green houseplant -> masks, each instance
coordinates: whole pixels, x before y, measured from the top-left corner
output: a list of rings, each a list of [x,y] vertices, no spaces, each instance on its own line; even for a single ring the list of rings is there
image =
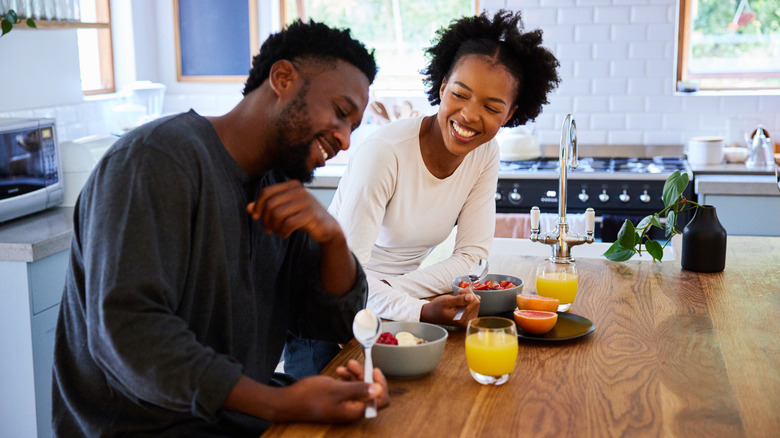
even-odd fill
[[[665,181],[662,198],[665,207],[660,211],[645,217],[635,227],[629,219],[625,221],[618,232],[617,239],[605,252],[603,256],[612,261],[625,261],[629,259],[635,254],[641,254],[643,245],[646,251],[656,260],[660,261],[663,256],[663,248],[668,245],[674,235],[680,233],[676,227],[677,219],[682,212],[699,208],[700,204],[685,198],[683,193],[689,182],[688,174],[676,171]],[[648,234],[652,227],[664,229],[667,240],[662,244],[650,238]],[[666,217],[666,224],[661,223],[661,217]]]
[[[23,21],[22,19],[18,17],[16,11],[10,8],[6,13],[2,15],[2,19],[0,19],[0,27],[2,30],[0,37],[3,36],[11,31],[15,25]],[[32,18],[28,18],[24,21],[28,27],[33,28],[37,28],[36,24]]]

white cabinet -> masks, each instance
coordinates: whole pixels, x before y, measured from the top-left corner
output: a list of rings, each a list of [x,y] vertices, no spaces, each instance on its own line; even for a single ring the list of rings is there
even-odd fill
[[[32,262],[16,261],[0,261],[0,349],[3,353],[0,367],[0,436],[11,438],[51,437],[51,386],[55,330],[68,262],[68,251],[62,251]]]
[[[719,220],[729,235],[774,236],[780,236],[780,193],[774,175],[695,175],[695,190],[700,204],[712,205],[716,207]]]

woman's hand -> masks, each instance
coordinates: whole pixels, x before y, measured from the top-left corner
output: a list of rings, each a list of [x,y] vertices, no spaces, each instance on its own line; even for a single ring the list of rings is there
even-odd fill
[[[460,289],[458,296],[450,295],[445,295],[439,296],[422,306],[420,321],[428,322],[437,324],[466,327],[469,321],[478,316],[480,299],[468,289]],[[456,313],[465,308],[463,315],[458,321],[453,319]]]

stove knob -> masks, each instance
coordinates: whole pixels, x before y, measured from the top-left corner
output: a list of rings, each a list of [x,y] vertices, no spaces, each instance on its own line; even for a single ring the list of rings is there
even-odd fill
[[[508,194],[510,202],[517,203],[519,203],[522,199],[522,195],[516,190],[518,189],[512,189],[514,190]]]
[[[496,192],[494,196],[495,200],[495,201],[500,202],[503,198],[503,197],[500,192]]]
[[[646,204],[649,203],[651,199],[647,192],[647,190],[644,190],[643,194],[640,195],[639,198],[641,202]]]
[[[630,195],[628,195],[626,190],[622,190],[624,191],[619,195],[619,200],[623,203],[628,203],[630,200]]]
[[[585,189],[582,189],[582,191],[579,195],[578,193],[578,198],[581,202],[585,203],[588,201],[589,197],[589,195],[587,194]]]
[[[599,200],[603,203],[604,203],[608,202],[610,197],[609,196],[606,192],[606,190],[604,189],[601,194],[598,195]]]

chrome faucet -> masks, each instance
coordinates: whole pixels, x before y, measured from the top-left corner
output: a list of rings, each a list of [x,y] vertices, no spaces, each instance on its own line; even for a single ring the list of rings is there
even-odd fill
[[[567,178],[568,168],[576,169],[578,165],[577,143],[576,136],[576,125],[572,115],[568,114],[563,122],[559,154],[559,168],[560,172],[558,196],[558,217],[556,228],[551,232],[540,234],[540,208],[534,205],[531,210],[531,241],[544,243],[552,246],[552,262],[568,262],[572,260],[571,253],[571,247],[586,243],[594,243],[595,212],[593,208],[588,208],[585,213],[586,221],[586,235],[576,234],[569,234],[569,228],[566,218]]]

